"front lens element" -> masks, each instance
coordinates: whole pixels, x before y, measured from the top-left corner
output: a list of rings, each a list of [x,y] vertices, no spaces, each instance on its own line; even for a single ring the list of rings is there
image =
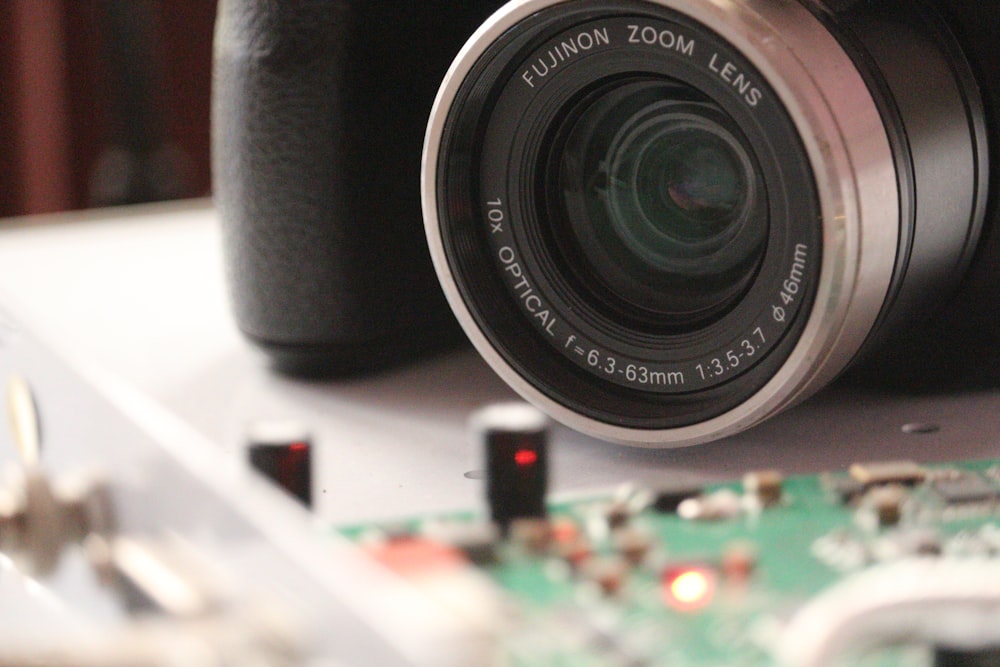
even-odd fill
[[[684,252],[689,246],[697,256],[700,242],[709,242],[731,226],[743,208],[746,197],[748,171],[732,145],[710,127],[701,127],[696,118],[678,118],[653,127],[622,147],[610,164],[609,205],[616,218],[633,225],[640,222],[639,229],[650,228],[673,245],[668,249],[675,249],[687,256],[693,253]]]
[[[579,280],[605,296],[616,318],[628,310],[640,311],[661,328],[702,325],[726,312],[746,291],[763,258],[767,233],[766,197],[745,138],[724,112],[692,89],[669,80],[626,80],[604,84],[572,106],[556,142],[553,174],[559,179],[548,190],[557,192],[568,238],[576,240],[568,251],[567,264],[578,267]],[[617,300],[624,302],[619,309],[612,304]]]

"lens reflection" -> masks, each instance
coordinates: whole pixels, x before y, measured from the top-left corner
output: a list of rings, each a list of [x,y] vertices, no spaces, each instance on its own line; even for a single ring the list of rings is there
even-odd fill
[[[766,199],[752,158],[737,130],[720,109],[685,86],[661,80],[634,80],[603,85],[575,104],[567,115],[555,145],[558,179],[548,190],[556,197],[575,252],[585,260],[574,272],[606,297],[605,302],[624,304],[626,309],[668,326],[698,326],[725,313],[748,288],[762,260],[767,232]]]
[[[612,146],[610,159],[606,161],[607,191],[593,190],[592,195],[607,198],[608,217],[633,250],[656,268],[669,269],[673,257],[705,257],[729,240],[725,233],[740,223],[747,198],[748,167],[733,146],[699,118],[668,113],[651,120],[622,140],[620,146]]]
[[[712,136],[707,137],[708,142],[696,132],[691,132],[689,137],[679,136],[668,143],[664,164],[647,168],[646,174],[654,179],[659,175],[661,191],[669,195],[669,202],[686,215],[689,221],[696,224],[709,225],[720,220],[730,219],[744,200],[746,183],[740,166],[734,159],[729,147],[711,145]]]

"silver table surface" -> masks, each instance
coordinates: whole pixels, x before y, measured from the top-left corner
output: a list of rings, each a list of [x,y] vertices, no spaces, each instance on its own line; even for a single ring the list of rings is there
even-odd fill
[[[315,493],[320,518],[346,522],[481,505],[481,483],[476,480],[477,457],[467,438],[465,422],[470,411],[489,402],[514,397],[472,350],[459,351],[376,376],[346,381],[306,382],[281,377],[268,370],[262,356],[241,339],[231,320],[225,293],[217,216],[207,200],[184,203],[22,219],[0,228],[0,302],[60,354],[101,370],[150,400],[164,413],[189,425],[217,446],[239,452],[249,423],[262,419],[296,419],[311,431],[316,448]],[[856,460],[911,459],[933,461],[1000,456],[1000,392],[985,390],[933,396],[895,395],[836,385],[805,404],[753,430],[721,442],[678,450],[641,450],[601,442],[558,427],[554,433],[552,486],[557,493],[602,488],[628,481],[656,484],[685,479],[712,480],[738,477],[747,469],[778,468],[790,474],[841,468]],[[903,425],[925,422],[939,427],[934,433],[906,433]]]

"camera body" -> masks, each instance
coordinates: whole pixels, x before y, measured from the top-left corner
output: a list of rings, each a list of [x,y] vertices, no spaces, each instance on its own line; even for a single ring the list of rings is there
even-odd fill
[[[229,283],[239,326],[283,371],[309,374],[369,371],[461,339],[437,281],[474,345],[512,387],[568,425],[607,439],[649,446],[693,444],[735,433],[806,397],[863,357],[872,373],[953,381],[990,365],[927,350],[996,349],[1000,286],[1000,57],[990,43],[1000,25],[1000,7],[968,0],[926,2],[813,0],[723,3],[710,0],[517,0],[513,2],[281,2],[222,0],[217,25],[213,116],[216,198],[222,216]],[[685,225],[680,242],[650,225],[641,189],[680,162],[702,180],[649,186],[654,208]],[[669,146],[683,145],[694,126],[696,150],[678,158]],[[695,224],[729,226],[689,239]],[[529,231],[491,238],[491,232],[520,225]],[[436,281],[420,222],[420,193]],[[607,227],[620,237],[604,245]]]
[[[466,39],[499,3],[418,2],[333,0],[222,0],[219,4],[214,51],[213,114],[213,166],[216,202],[222,217],[226,265],[236,319],[241,331],[266,352],[278,369],[295,374],[338,374],[369,371],[463,339],[434,278],[421,224],[419,202],[420,155],[426,120],[436,91],[454,55]]]

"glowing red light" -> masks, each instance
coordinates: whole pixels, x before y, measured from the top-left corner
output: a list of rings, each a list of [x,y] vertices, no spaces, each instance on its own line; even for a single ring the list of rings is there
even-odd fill
[[[535,450],[527,449],[519,449],[514,456],[514,460],[517,465],[522,467],[534,465],[538,459],[538,454]]]
[[[295,453],[300,453],[308,451],[309,446],[305,443],[297,442],[289,445],[289,451]]]
[[[665,573],[663,580],[663,596],[668,605],[679,611],[688,612],[698,611],[708,605],[714,596],[716,583],[715,573],[708,569],[695,566],[673,569]]]

